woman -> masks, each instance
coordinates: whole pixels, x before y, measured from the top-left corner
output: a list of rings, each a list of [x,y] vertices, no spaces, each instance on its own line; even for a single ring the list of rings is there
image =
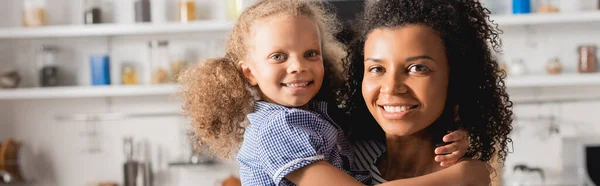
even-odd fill
[[[492,57],[492,50],[496,51],[501,47],[497,30],[487,22],[489,11],[475,0],[378,0],[368,5],[359,26],[355,40],[350,44],[345,64],[348,80],[345,94],[348,99],[346,106],[348,117],[352,122],[349,131],[350,137],[354,142],[359,160],[363,168],[369,169],[374,177],[373,183],[379,183],[391,180],[414,177],[437,172],[445,168],[433,161],[435,147],[443,143],[439,139],[449,131],[459,128],[465,128],[470,136],[470,146],[463,161],[478,161],[491,162],[494,155],[498,155],[498,161],[503,163],[507,154],[507,145],[511,140],[508,135],[512,129],[512,105],[505,90],[503,79],[506,75],[497,68],[498,64]]]

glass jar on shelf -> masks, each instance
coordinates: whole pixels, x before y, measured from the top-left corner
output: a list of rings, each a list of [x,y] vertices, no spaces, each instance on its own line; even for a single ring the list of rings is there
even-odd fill
[[[227,0],[223,2],[225,2],[227,6],[227,19],[229,20],[233,20],[237,19],[244,9],[255,2],[257,0]]]
[[[56,56],[58,51],[58,47],[47,45],[43,45],[41,49],[38,53],[36,57],[36,61],[38,65],[38,72],[39,86],[44,87],[58,86],[60,83],[59,72],[59,68],[56,62]]]
[[[195,0],[179,0],[178,5],[178,20],[183,23],[191,22],[192,21],[196,20],[196,4]]]
[[[26,27],[31,27],[44,26],[48,24],[47,21],[47,4],[46,0],[24,0],[23,3],[23,26]]]
[[[186,58],[186,55],[185,50],[181,49],[177,49],[179,50],[174,50],[171,56],[171,61],[170,65],[171,69],[171,76],[172,80],[176,82],[183,71],[185,71],[188,65]]]
[[[554,4],[553,3],[552,1],[548,0],[542,0],[539,5],[537,12],[540,13],[555,13],[559,11],[558,7]]]
[[[122,78],[122,84],[127,85],[134,85],[138,84],[138,77],[136,70],[136,65],[135,67],[134,63],[127,63],[127,62],[122,64],[122,70],[121,68]]]
[[[87,0],[83,2],[85,6],[84,19],[84,24],[97,24],[102,23],[102,19],[101,0]]]
[[[164,40],[158,41],[154,40],[149,43],[150,55],[150,61],[151,83],[154,84],[162,84],[170,82],[170,74],[169,76],[170,68],[170,61],[169,52],[168,48],[169,42]]]

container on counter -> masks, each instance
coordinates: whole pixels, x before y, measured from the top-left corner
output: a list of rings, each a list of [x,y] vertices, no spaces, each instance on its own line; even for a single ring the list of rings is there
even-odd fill
[[[578,72],[581,73],[592,73],[597,72],[597,47],[594,45],[582,45],[578,47]]]
[[[151,22],[151,5],[150,0],[135,0],[134,4],[135,14],[135,22]]]
[[[123,186],[137,186],[138,184],[136,183],[138,179],[140,179],[138,174],[139,170],[140,164],[137,160],[134,159],[135,156],[139,154],[139,152],[137,148],[134,144],[133,138],[131,137],[125,137],[123,140],[123,144],[124,152],[126,160],[123,164]]]
[[[47,14],[47,9],[46,0],[24,0],[23,3],[23,26],[27,27],[31,27],[44,26],[48,24],[47,19],[48,21]]]
[[[513,0],[512,3],[513,3],[512,6],[513,14],[526,14],[531,13],[531,4],[530,0]]]
[[[149,43],[150,56],[151,82],[153,84],[162,84],[170,82],[170,77],[169,73],[170,69],[170,60],[168,48],[168,41],[156,41],[156,40]]]
[[[84,22],[84,24],[97,24],[102,23],[102,18],[101,1],[99,0],[86,0],[85,3]]]
[[[92,78],[92,85],[97,86],[106,85],[110,85],[110,60],[109,56],[105,55],[93,55],[95,56],[90,56],[90,62]]]
[[[38,74],[39,80],[39,86],[44,87],[58,86],[60,83],[59,68],[56,62],[56,56],[58,51],[58,47],[47,45],[43,45],[41,51],[38,52],[36,59],[38,66],[39,76]]]
[[[191,22],[192,21],[196,20],[196,4],[195,0],[179,0],[178,5],[178,20],[183,23]]]

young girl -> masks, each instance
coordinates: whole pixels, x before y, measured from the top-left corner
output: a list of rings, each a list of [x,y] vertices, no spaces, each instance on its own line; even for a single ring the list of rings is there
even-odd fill
[[[370,181],[369,172],[357,169],[355,156],[341,129],[328,114],[328,110],[335,110],[340,103],[336,99],[341,75],[339,66],[345,54],[341,45],[334,38],[332,34],[337,32],[337,24],[333,16],[325,11],[321,3],[307,0],[263,0],[250,7],[241,14],[231,34],[226,47],[226,55],[221,58],[208,60],[185,72],[180,79],[185,88],[182,94],[185,101],[184,112],[190,119],[200,143],[206,144],[221,157],[229,157],[235,153],[243,139],[237,158],[241,166],[240,173],[243,185],[361,185]],[[462,180],[455,179],[457,175],[470,171],[477,172],[466,167],[451,166],[450,171],[413,179],[393,181],[389,184],[427,184],[429,180],[447,180],[451,183],[462,184]],[[453,144],[452,151],[466,152],[466,140],[460,140],[460,144]],[[463,154],[454,153],[447,162],[457,161]],[[450,134],[455,137],[449,141],[455,141],[466,134],[458,132]]]

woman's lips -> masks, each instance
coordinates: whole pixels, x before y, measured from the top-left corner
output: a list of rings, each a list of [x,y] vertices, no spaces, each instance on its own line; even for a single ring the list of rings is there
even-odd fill
[[[388,105],[384,106],[378,105],[379,108],[384,118],[392,120],[398,120],[402,119],[414,111],[415,109],[419,107],[419,105],[397,105],[391,106],[393,105]]]

